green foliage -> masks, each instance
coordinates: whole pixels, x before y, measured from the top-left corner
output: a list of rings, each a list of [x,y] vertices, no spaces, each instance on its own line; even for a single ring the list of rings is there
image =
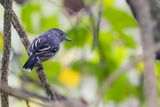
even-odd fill
[[[25,27],[27,31],[33,33],[35,28],[33,26],[33,19],[35,19],[35,17],[37,21],[38,20],[37,17],[32,16],[35,14],[43,15],[42,14],[40,4],[36,3],[29,3],[25,5],[24,5],[21,10],[21,18]],[[39,21],[38,23],[40,23]]]
[[[109,21],[109,22],[113,28],[113,29],[118,30],[124,30],[124,29],[132,27],[136,27],[137,24],[136,23],[134,18],[132,17],[127,13],[121,10],[114,7],[105,7],[103,13],[105,19]]]
[[[40,31],[47,31],[49,29],[55,28],[59,26],[59,24],[57,20],[57,16],[51,15],[53,16],[46,17],[42,17],[40,21],[40,29],[39,27]]]
[[[87,44],[87,40],[88,40],[90,35],[89,34],[89,30],[88,32],[86,28],[85,28],[79,23],[80,24],[76,24],[74,27],[73,25],[73,29],[72,27],[69,31],[68,29],[67,35],[69,35],[69,37],[73,39],[72,43],[67,43],[66,42],[65,47],[69,49],[70,48],[77,47],[81,47],[85,46],[86,42]]]
[[[137,89],[133,87],[126,76],[127,75],[124,75],[122,76],[116,80],[117,81],[113,83],[111,87],[113,88],[109,88],[106,93],[105,95],[105,99],[106,101],[111,100],[118,102],[122,101],[128,97],[133,96],[135,96],[134,93],[137,93]]]
[[[48,30],[48,29],[55,28],[59,26],[58,17],[56,14],[52,14],[46,17],[45,13],[43,11],[42,5],[43,6],[41,3],[34,2],[36,3],[33,3],[31,2],[26,4],[22,7],[21,12],[21,18],[25,27],[28,32],[33,33],[41,33]]]
[[[20,11],[21,20],[28,34],[38,35],[52,28],[57,28],[61,27],[66,33],[73,41],[73,43],[65,42],[61,46],[60,52],[56,55],[57,61],[48,61],[43,63],[44,69],[45,69],[45,73],[50,83],[58,87],[62,86],[59,83],[59,75],[66,71],[67,77],[72,77],[67,75],[72,74],[74,70],[79,73],[74,77],[78,78],[75,87],[78,83],[78,85],[75,89],[77,93],[79,91],[79,87],[83,86],[83,81],[79,83],[79,78],[83,79],[83,76],[89,75],[95,77],[98,82],[97,86],[101,85],[105,79],[117,70],[127,61],[131,58],[130,51],[136,51],[137,47],[137,44],[135,40],[134,34],[126,32],[128,30],[137,28],[137,24],[134,18],[126,11],[122,10],[113,5],[117,0],[103,0],[103,6],[102,17],[99,35],[98,44],[94,50],[91,50],[93,38],[93,32],[92,30],[93,26],[90,20],[89,16],[87,12],[80,12],[75,15],[70,16],[70,15],[66,13],[65,9],[61,8],[53,3],[51,7],[46,8],[42,1],[32,0],[21,6]],[[106,102],[112,100],[116,102],[120,102],[126,99],[130,96],[134,96],[138,98],[137,86],[135,86],[130,82],[125,74],[124,74],[119,78],[109,87],[107,91],[104,95],[104,101]],[[37,74],[34,70],[30,73],[25,73],[23,72],[19,74],[27,75],[38,82]],[[22,65],[24,64],[28,57],[24,51],[25,50],[21,50],[22,55],[21,60]],[[88,0],[85,1],[87,5],[91,5],[97,9],[97,1]],[[96,18],[97,11],[93,11],[93,16]],[[30,87],[35,88],[33,83],[32,85],[26,85],[26,87]],[[70,21],[72,25],[68,25],[68,21]],[[76,53],[76,58],[71,58],[73,55],[74,57]],[[54,11],[53,7],[59,11]],[[49,11],[50,14],[48,15],[45,14]],[[1,45],[1,37],[0,39],[0,47]],[[64,93],[67,90],[63,89]],[[71,91],[71,97],[73,93]],[[44,1],[51,3],[48,1]],[[67,20],[65,20],[67,16]],[[65,69],[69,69],[68,71]],[[79,50],[76,52],[74,51]],[[78,54],[81,53],[81,55]]]
[[[52,81],[57,81],[57,78],[56,78],[60,72],[61,70],[61,64],[59,62],[47,61],[48,62],[44,62],[43,65],[45,70],[45,74],[46,73],[49,80]]]
[[[134,49],[136,48],[136,44],[132,36],[125,33],[125,30],[133,28],[135,28],[137,25],[133,17],[128,14],[128,13],[121,10],[113,6],[104,6],[102,19],[103,19],[110,24],[110,28],[105,30],[100,29],[98,45],[94,51],[95,55],[94,55],[93,59],[87,59],[81,60],[81,58],[78,59],[80,60],[73,60],[70,66],[73,69],[80,72],[84,75],[92,75],[96,77],[100,84],[102,83],[105,78],[118,69],[129,56],[128,48],[129,49]],[[23,6],[21,10],[21,14],[22,20],[25,26],[27,31],[33,33],[40,33],[54,27],[59,27],[60,22],[59,17],[63,17],[58,15],[60,14],[55,13],[51,15],[48,16],[44,15],[41,3],[37,3],[31,2]],[[88,30],[87,28],[92,29],[92,25],[89,18],[85,16],[81,16],[80,21],[75,23],[69,28],[68,29],[66,33],[73,41],[74,42],[70,43],[65,42],[64,46],[66,51],[72,50],[75,48],[82,49],[87,46],[89,45],[91,48],[93,38],[92,34],[92,30]],[[129,95],[127,94],[132,94],[132,92],[133,88],[131,83],[127,80],[126,76],[122,76],[114,83],[108,91],[105,96],[106,101],[107,100],[111,99],[116,101],[120,101],[127,97]],[[50,81],[54,82],[58,82],[58,76],[60,72],[63,65],[62,65],[58,62],[46,61],[44,65],[45,72],[49,80]],[[37,15],[38,20],[37,22],[39,26],[36,26],[38,28],[33,28],[35,27],[33,20],[33,19],[36,13]],[[82,53],[86,53],[84,52],[82,51]],[[91,51],[91,49],[88,50]],[[89,25],[87,26],[84,25]],[[123,92],[121,93],[118,92]]]
[[[133,41],[133,37],[131,37],[131,36],[126,34],[123,32],[119,32],[120,34],[119,38],[122,39],[123,42],[126,47],[131,48],[136,48],[136,44],[134,39]]]

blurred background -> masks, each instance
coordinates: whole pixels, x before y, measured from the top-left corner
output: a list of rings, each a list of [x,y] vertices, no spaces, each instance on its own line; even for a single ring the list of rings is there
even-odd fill
[[[145,98],[143,88],[143,63],[139,62],[136,67],[130,69],[117,78],[115,80],[112,84],[107,87],[106,91],[100,93],[101,89],[105,79],[109,77],[113,73],[120,69],[124,64],[135,56],[141,54],[141,45],[139,27],[138,29],[137,23],[132,14],[125,0],[102,0],[102,5],[99,0],[15,0],[13,7],[21,22],[31,41],[38,36],[49,29],[56,28],[62,29],[73,41],[72,43],[68,42],[64,42],[61,46],[60,50],[56,56],[50,60],[43,63],[44,69],[49,82],[54,90],[58,93],[69,98],[81,100],[90,105],[96,103],[96,107],[141,107],[145,106]],[[22,66],[28,58],[28,56],[22,44],[16,31],[12,27],[12,50],[10,71],[9,80],[9,85],[24,91],[46,96],[45,92],[41,86],[35,70],[31,72],[26,72],[22,71]],[[3,34],[3,7],[0,6],[0,53],[2,56]],[[10,97],[10,102],[13,107],[26,107],[25,101]],[[155,65],[156,69],[157,82],[159,79],[159,69],[157,65],[160,65],[157,61]],[[41,107],[40,105],[29,102],[31,107]],[[101,93],[100,99],[96,99],[98,94]],[[98,27],[98,22],[100,18],[100,26]],[[98,28],[99,33],[94,32]],[[158,84],[158,91],[160,88],[160,84]]]

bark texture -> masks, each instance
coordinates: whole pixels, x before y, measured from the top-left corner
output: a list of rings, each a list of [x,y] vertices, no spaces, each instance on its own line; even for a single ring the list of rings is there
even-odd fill
[[[11,27],[12,11],[12,0],[5,0],[4,3],[5,10],[4,11],[4,25],[3,29],[4,37],[3,52],[1,69],[1,82],[5,84],[8,84],[9,65],[10,61],[11,45]],[[1,107],[9,107],[8,94],[7,92],[1,91]]]

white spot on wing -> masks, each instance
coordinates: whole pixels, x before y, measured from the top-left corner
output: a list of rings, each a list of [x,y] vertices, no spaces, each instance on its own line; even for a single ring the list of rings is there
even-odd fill
[[[31,69],[26,68],[28,69],[23,68],[23,71],[30,72],[31,72]]]
[[[34,43],[32,43],[31,45],[31,49],[33,52],[34,47]]]
[[[37,44],[39,40],[39,38],[37,38],[35,42],[35,47],[37,47]]]
[[[38,50],[41,51],[45,51],[49,49],[50,48],[49,44],[48,47]]]
[[[39,37],[38,39],[38,43],[40,43],[41,39]]]

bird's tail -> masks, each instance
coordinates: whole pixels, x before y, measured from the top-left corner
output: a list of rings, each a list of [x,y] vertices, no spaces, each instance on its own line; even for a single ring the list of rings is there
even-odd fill
[[[25,64],[24,63],[23,70],[26,71],[31,71],[36,64],[38,63],[39,59],[39,58],[34,55],[31,55]]]

